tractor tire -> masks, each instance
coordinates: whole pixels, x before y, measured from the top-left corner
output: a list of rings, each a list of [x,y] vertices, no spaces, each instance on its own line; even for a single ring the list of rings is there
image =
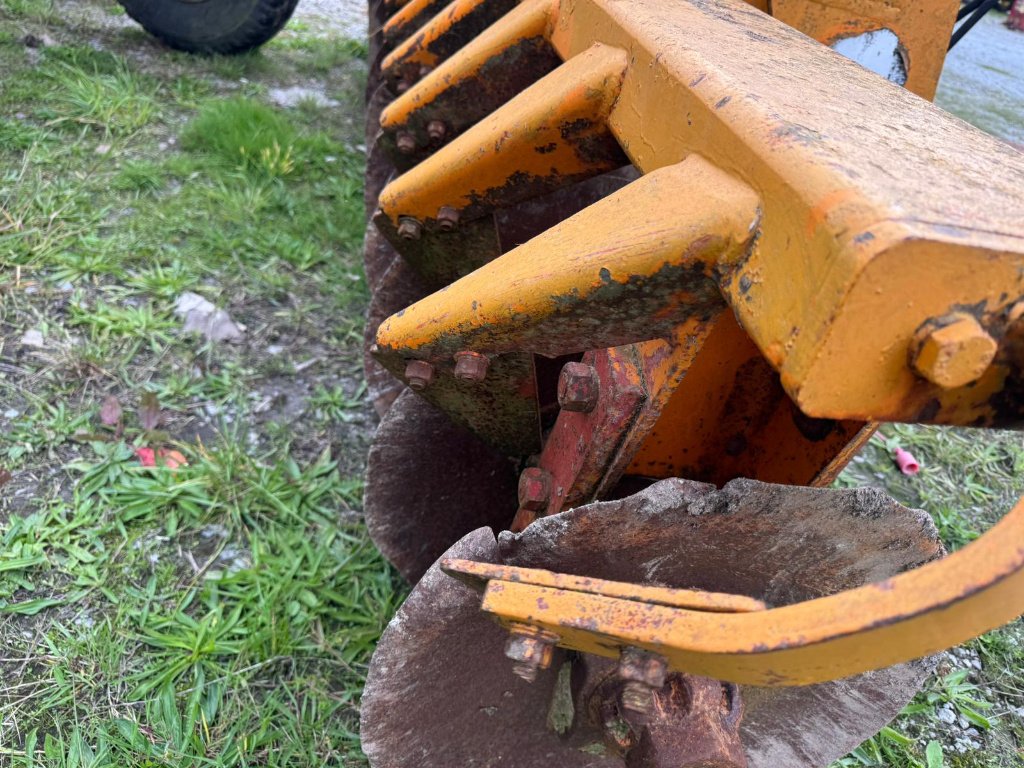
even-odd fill
[[[257,48],[268,41],[287,23],[299,0],[119,0],[129,16],[142,26],[151,34],[173,48],[192,53],[215,54],[238,54]]]

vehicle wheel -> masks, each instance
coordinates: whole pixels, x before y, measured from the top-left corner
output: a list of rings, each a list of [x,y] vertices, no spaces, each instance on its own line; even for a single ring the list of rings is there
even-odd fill
[[[198,53],[238,54],[256,48],[268,41],[286,24],[299,0],[120,0],[128,15],[144,27],[148,32],[175,49]]]

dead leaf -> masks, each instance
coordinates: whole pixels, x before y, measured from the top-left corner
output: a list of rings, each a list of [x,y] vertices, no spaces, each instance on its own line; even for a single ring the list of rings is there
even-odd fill
[[[9,470],[0,468],[0,487],[4,486],[12,480],[12,474]]]
[[[139,420],[144,430],[153,430],[159,425],[161,418],[161,414],[159,402],[156,393],[150,392],[146,392],[142,396],[138,412]]]
[[[118,399],[115,395],[110,395],[104,399],[100,412],[100,417],[101,423],[107,426],[116,426],[121,420],[123,412],[121,405]]]

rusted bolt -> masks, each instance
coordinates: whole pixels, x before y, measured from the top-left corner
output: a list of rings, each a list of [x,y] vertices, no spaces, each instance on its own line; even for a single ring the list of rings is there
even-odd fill
[[[485,355],[470,351],[462,351],[455,354],[455,363],[454,374],[456,378],[461,380],[479,382],[485,379],[490,360]]]
[[[520,678],[528,682],[534,682],[539,671],[550,668],[558,636],[545,630],[525,624],[514,623],[510,627],[510,634],[505,649],[505,655],[514,662],[512,671]]]
[[[439,229],[444,232],[450,232],[455,230],[459,224],[460,212],[452,206],[442,206],[439,210],[437,216],[437,221]]]
[[[400,217],[397,230],[399,236],[406,240],[419,240],[422,234],[422,225],[420,221],[412,217]]]
[[[427,134],[431,141],[436,142],[440,142],[445,139],[447,132],[447,126],[442,120],[430,120],[426,127]]]
[[[406,155],[414,153],[417,148],[417,142],[415,136],[409,132],[399,132],[396,137],[396,146],[399,152]]]
[[[662,688],[665,683],[668,667],[666,659],[660,655],[632,647],[628,647],[622,650],[617,671],[618,676],[624,683],[621,695],[621,703],[625,709],[642,714],[649,712],[653,704],[654,692]]]
[[[434,377],[435,370],[433,365],[426,361],[420,360],[412,360],[407,363],[405,370],[405,377],[410,388],[416,391],[421,391],[430,385]]]
[[[537,467],[526,468],[521,474],[518,483],[518,492],[519,508],[532,512],[538,512],[547,507],[551,493],[551,476],[548,471]]]
[[[593,366],[582,363],[570,362],[563,367],[559,378],[557,395],[559,404],[562,409],[572,412],[588,413],[594,409],[597,403],[600,389],[599,377]]]
[[[968,314],[957,312],[927,322],[917,334],[911,346],[910,358],[912,367],[920,376],[945,389],[960,387],[978,380],[992,363],[998,348],[997,344],[974,317]]]

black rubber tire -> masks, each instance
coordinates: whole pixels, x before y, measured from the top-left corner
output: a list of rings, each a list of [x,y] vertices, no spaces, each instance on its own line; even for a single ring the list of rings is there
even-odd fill
[[[287,23],[299,0],[119,0],[129,16],[140,24],[150,33],[171,47],[186,52],[201,53],[238,54],[257,48],[269,40]]]

